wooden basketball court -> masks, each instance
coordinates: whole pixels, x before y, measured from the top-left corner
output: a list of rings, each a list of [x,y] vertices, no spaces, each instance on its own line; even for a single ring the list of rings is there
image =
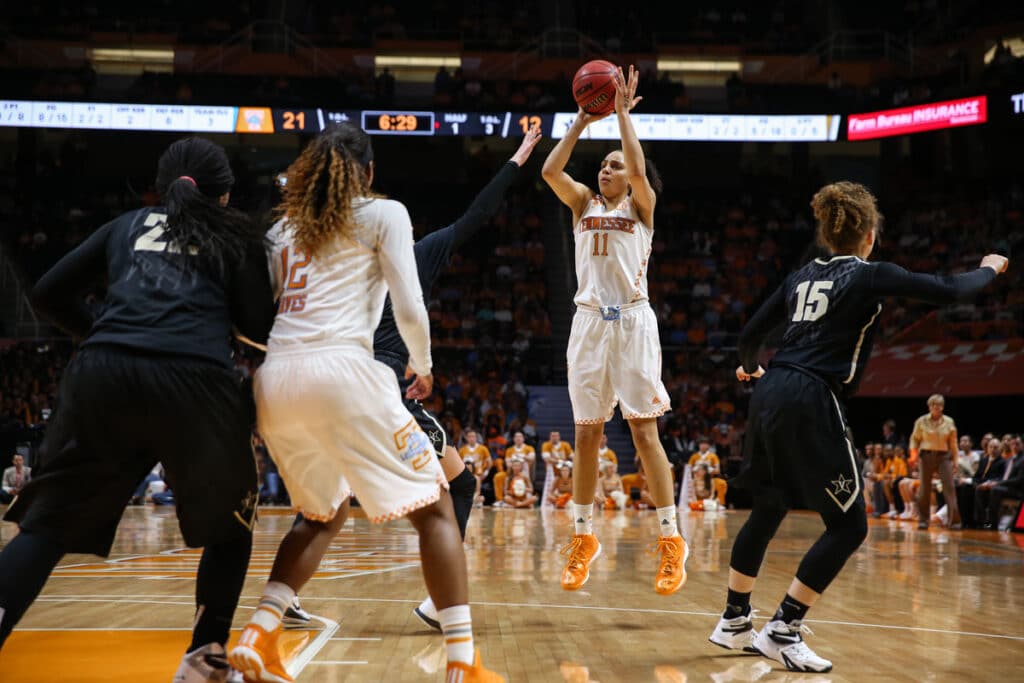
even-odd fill
[[[706,641],[723,606],[731,542],[749,511],[686,513],[682,526],[692,548],[687,586],[673,597],[653,593],[655,557],[646,553],[655,532],[653,512],[604,512],[594,523],[605,550],[583,592],[565,593],[557,584],[562,562],[559,550],[571,533],[571,518],[561,511],[474,510],[466,540],[476,637],[488,665],[513,681],[612,683],[619,681],[696,682],[987,681],[1024,680],[1024,536],[991,532],[919,532],[907,522],[872,522],[869,538],[809,617],[811,647],[836,665],[830,675],[794,674],[769,659],[722,650]],[[189,639],[198,551],[183,548],[172,508],[137,507],[126,511],[112,557],[67,556],[0,655],[0,680],[10,683],[169,681]],[[302,597],[304,607],[317,616],[315,629],[289,632],[284,642],[290,669],[299,681],[437,681],[443,679],[444,653],[441,638],[422,625],[410,611],[424,596],[414,531],[404,521],[373,528],[359,517],[349,522]],[[752,601],[761,626],[779,602],[802,555],[823,528],[814,514],[792,513],[773,542]],[[252,564],[235,623],[239,629],[256,605],[278,542],[293,520],[288,510],[262,510]],[[8,523],[0,533],[0,541],[7,542],[15,530]]]

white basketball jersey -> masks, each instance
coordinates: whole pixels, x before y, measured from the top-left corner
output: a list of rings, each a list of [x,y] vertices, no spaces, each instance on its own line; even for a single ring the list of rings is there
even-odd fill
[[[325,246],[313,260],[298,250],[286,218],[275,224],[267,234],[273,246],[270,257],[273,283],[279,303],[276,318],[267,343],[268,353],[295,348],[303,344],[356,344],[372,354],[373,333],[380,321],[390,276],[393,282],[392,299],[397,314],[399,307],[414,312],[412,324],[398,325],[410,351],[410,362],[426,372],[430,370],[429,328],[414,256],[412,227],[405,205],[390,199],[359,199],[354,207],[354,219],[357,226],[353,235]]]
[[[630,196],[613,208],[606,207],[604,197],[595,195],[574,230],[575,244],[575,259],[578,287],[574,300],[575,304],[595,307],[623,305],[648,299],[647,271],[652,245],[653,229],[641,221]]]

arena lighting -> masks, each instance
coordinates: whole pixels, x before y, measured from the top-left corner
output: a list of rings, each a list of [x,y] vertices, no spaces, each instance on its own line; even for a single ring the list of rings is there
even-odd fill
[[[658,71],[673,72],[704,73],[738,72],[742,70],[743,63],[738,59],[710,59],[688,58],[665,58],[657,60],[656,66]]]
[[[461,67],[461,57],[456,56],[398,55],[378,55],[374,57],[376,67],[403,68],[418,68]]]
[[[142,73],[143,70],[167,73],[173,72],[175,53],[174,48],[148,48],[88,48],[87,53],[88,57],[98,72],[123,74]]]

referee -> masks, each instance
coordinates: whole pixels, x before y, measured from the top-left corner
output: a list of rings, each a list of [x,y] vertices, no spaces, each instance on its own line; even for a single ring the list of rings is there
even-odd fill
[[[262,231],[243,214],[226,206],[234,178],[224,149],[204,139],[186,138],[173,143],[159,159],[156,184],[164,205],[131,211],[100,228],[43,275],[30,294],[36,311],[82,342],[60,383],[58,406],[41,448],[41,466],[6,513],[6,520],[18,523],[21,531],[0,554],[0,646],[42,589],[50,573],[66,552],[109,555],[119,520],[137,484],[160,461],[175,495],[180,529],[188,547],[205,547],[198,570],[193,637],[174,681],[226,681],[229,672],[224,648],[249,561],[258,495],[256,469],[250,441],[254,412],[235,369],[229,346],[233,328],[251,339],[265,341],[275,315]],[[106,277],[106,295],[95,319],[84,303],[84,294]]]

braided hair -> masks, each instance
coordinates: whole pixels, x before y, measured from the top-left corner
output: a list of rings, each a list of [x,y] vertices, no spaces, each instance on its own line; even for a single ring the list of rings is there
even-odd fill
[[[311,141],[287,170],[287,182],[283,190],[283,199],[277,210],[278,216],[286,216],[295,236],[296,246],[313,259],[328,242],[351,234],[356,226],[353,215],[353,201],[361,197],[378,197],[370,189],[370,171],[373,153],[369,135],[359,127],[349,122],[344,122],[328,128]]]

